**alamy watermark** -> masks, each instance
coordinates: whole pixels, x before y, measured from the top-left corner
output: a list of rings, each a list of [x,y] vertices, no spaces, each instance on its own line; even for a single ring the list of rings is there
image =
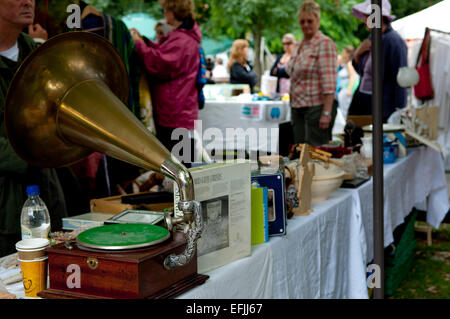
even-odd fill
[[[81,276],[82,274],[80,266],[76,264],[71,264],[67,266],[66,271],[67,276],[66,283],[67,288],[72,289],[81,289]],[[367,268],[367,273],[369,274],[366,280],[367,288],[381,288],[381,269],[379,265],[375,264],[370,264]]]
[[[367,271],[368,277],[367,275],[366,283],[368,288],[381,288],[381,268],[379,265],[375,264],[371,264],[367,266]]]
[[[248,159],[253,161],[257,161],[258,157],[271,154],[278,154],[279,128],[277,127],[268,128],[264,127],[258,128],[221,128],[209,127],[203,130],[202,120],[194,121],[196,130],[188,130],[184,128],[178,128],[173,131],[171,137],[172,141],[178,141],[170,151],[172,154],[185,163],[199,162],[208,161],[212,162],[217,161],[226,161],[238,159]],[[191,144],[195,141],[195,145]]]
[[[372,29],[372,28],[376,28],[381,29],[382,27],[382,9],[379,5],[373,4],[371,4],[371,12],[372,12],[368,17],[366,21],[368,27]]]
[[[66,18],[66,24],[69,29],[81,29],[81,9],[79,5],[75,4],[71,4],[67,6],[66,11],[66,12],[71,14]]]

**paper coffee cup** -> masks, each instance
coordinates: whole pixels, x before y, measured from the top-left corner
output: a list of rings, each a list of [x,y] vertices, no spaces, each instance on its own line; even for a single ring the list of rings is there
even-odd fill
[[[27,297],[37,297],[37,293],[45,289],[46,289],[47,279],[47,270],[48,258],[45,249],[51,245],[49,239],[37,238],[27,239],[20,241],[15,245],[18,252],[20,265],[22,273],[24,290]]]

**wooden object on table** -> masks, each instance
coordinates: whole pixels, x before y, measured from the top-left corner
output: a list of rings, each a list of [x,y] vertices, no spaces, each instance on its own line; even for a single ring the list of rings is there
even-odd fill
[[[362,127],[361,128],[365,126],[370,125],[373,123],[373,119],[371,115],[349,115],[347,118],[347,123],[349,122],[353,122],[356,126]]]
[[[299,144],[297,147],[297,151],[301,151],[303,145],[306,145],[309,152],[310,157],[313,159],[319,160],[324,162],[325,163],[325,167],[328,168],[328,164],[330,163],[343,167],[344,163],[330,159],[332,155],[331,153],[318,149],[315,148],[306,144]]]
[[[432,139],[433,134],[436,134],[437,126],[437,121],[436,114],[433,115],[433,113],[438,111],[432,107],[428,112],[425,108],[419,111],[415,108],[408,108],[399,110],[401,121],[405,129],[405,133],[409,136],[443,154],[441,146]],[[434,120],[427,118],[428,115],[435,118]],[[434,132],[432,127],[433,125],[435,127]],[[420,112],[420,116],[418,115]]]
[[[187,265],[171,270],[166,270],[163,266],[164,258],[170,254],[179,254],[185,250],[186,241],[184,233],[175,232],[172,239],[148,249],[123,252],[104,252],[81,250],[74,245],[73,249],[69,249],[63,244],[59,244],[47,249],[48,256],[50,284],[49,288],[39,293],[40,297],[46,298],[69,299],[95,299],[100,298],[105,299],[114,298],[119,299],[172,298],[196,286],[204,283],[209,277],[197,274],[197,254]],[[80,287],[68,287],[68,283],[75,284],[75,280],[72,281],[74,270],[68,270],[69,265],[78,265],[80,269]]]
[[[416,113],[416,118],[424,123],[427,127],[429,131],[428,136],[431,141],[435,141],[436,140],[438,136],[439,108],[438,106],[423,106],[425,107],[417,108],[415,109]]]
[[[148,210],[155,211],[162,211],[165,209],[173,206],[173,202],[162,203],[148,204],[143,204],[135,205],[122,203],[122,195],[103,198],[95,199],[90,200],[91,212],[99,212],[113,214],[118,214],[126,210],[131,209],[137,209],[138,207],[142,207]],[[141,194],[147,194],[153,192],[141,192],[134,195]]]
[[[294,208],[293,211],[294,215],[299,216],[305,216],[309,215],[312,211],[311,206],[311,189],[312,179],[314,175],[314,164],[310,162],[308,146],[304,144],[300,146],[301,155],[300,153],[298,172],[299,176],[298,183],[299,183],[297,196],[299,201],[298,207]]]

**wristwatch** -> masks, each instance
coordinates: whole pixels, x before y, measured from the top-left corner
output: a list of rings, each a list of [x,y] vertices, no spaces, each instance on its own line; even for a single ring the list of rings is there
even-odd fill
[[[322,114],[326,116],[330,116],[331,118],[331,112],[329,111],[323,111]]]

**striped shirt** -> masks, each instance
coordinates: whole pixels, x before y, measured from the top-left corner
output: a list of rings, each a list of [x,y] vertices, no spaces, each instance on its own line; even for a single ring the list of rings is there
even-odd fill
[[[308,41],[303,40],[296,45],[293,55],[286,68],[286,72],[290,75],[291,82],[290,93],[290,100],[291,106],[295,108],[317,106],[324,104],[324,94],[335,94],[337,83],[337,49],[335,43],[328,37],[318,31],[314,37]]]

